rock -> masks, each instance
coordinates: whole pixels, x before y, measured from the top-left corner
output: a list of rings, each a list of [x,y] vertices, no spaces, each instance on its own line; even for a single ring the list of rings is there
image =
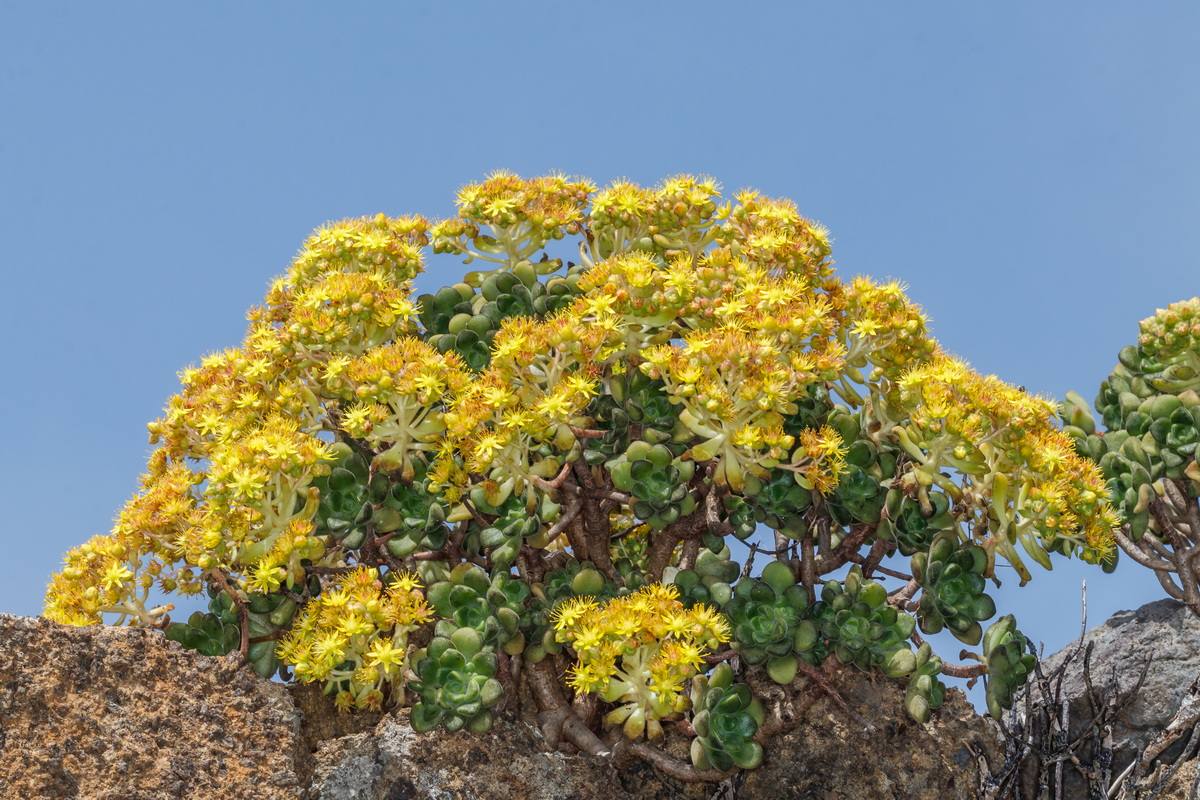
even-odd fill
[[[1151,659],[1145,681],[1135,702],[1127,704],[1113,724],[1114,762],[1118,769],[1125,766],[1170,720],[1178,708],[1184,693],[1200,673],[1200,619],[1181,603],[1171,599],[1162,599],[1133,610],[1118,612],[1103,624],[1086,632],[1085,641],[1093,645],[1090,661],[1092,684],[1098,688],[1107,683],[1115,672],[1118,689],[1115,700],[1119,703],[1127,699],[1135,687],[1147,660]],[[1083,658],[1081,653],[1067,668],[1061,696],[1070,701],[1071,734],[1076,737],[1092,719],[1083,678]],[[1077,641],[1044,660],[1042,670],[1047,673],[1063,662],[1079,646]],[[1168,751],[1165,756],[1172,757],[1175,753]]]
[[[811,704],[798,728],[771,741],[763,767],[731,778],[725,786],[679,783],[641,762],[615,764],[606,759],[551,750],[534,726],[502,716],[489,733],[414,733],[404,712],[342,715],[316,687],[286,687],[261,680],[234,657],[213,658],[186,651],[156,631],[136,628],[68,627],[42,620],[0,615],[0,778],[0,797],[40,799],[157,800],[164,798],[267,798],[285,800],[442,800],[452,799],[705,800],[726,789],[739,799],[888,800],[897,797],[969,798],[975,796],[979,774],[968,744],[997,764],[1000,750],[990,722],[976,715],[960,693],[953,690],[929,726],[917,726],[904,713],[902,684],[846,669],[836,679],[848,703],[876,729],[869,731],[824,695]],[[688,738],[673,732],[667,749],[686,759]]]
[[[187,651],[154,630],[97,626],[74,628],[43,620],[0,614],[0,755],[0,797],[45,800],[76,798],[123,800],[212,797],[299,800],[303,793],[294,768],[301,718],[282,687],[262,680],[234,660],[214,658]]]
[[[326,742],[318,753],[311,797],[315,800],[436,800],[468,797],[478,800],[571,798],[577,800],[632,800],[633,795],[621,791],[617,774],[610,764],[595,758],[551,752],[528,725],[499,719],[490,732],[479,734],[463,731],[449,735],[441,730],[419,735],[408,725],[406,713],[387,716],[372,733],[357,734]]]
[[[816,702],[800,726],[772,742],[764,766],[747,774],[737,797],[788,800],[851,800],[892,800],[896,798],[934,798],[952,800],[978,797],[979,773],[971,746],[993,763],[999,763],[1001,751],[996,729],[991,720],[978,715],[959,689],[948,690],[943,706],[925,727],[910,719],[903,707],[904,685],[847,668],[838,676],[838,686],[853,709],[876,729],[867,732],[826,697]]]
[[[903,711],[903,685],[846,669],[838,679],[853,709],[876,727],[868,732],[827,698],[816,701],[799,728],[772,741],[763,766],[736,778],[738,800],[782,800],[816,798],[823,800],[892,800],[897,797],[974,798],[978,791],[978,771],[969,744],[998,763],[1001,750],[992,724],[975,713],[960,691],[950,691],[943,707],[928,726],[917,725]],[[674,798],[704,800],[714,795],[713,785],[681,784],[640,763],[618,770],[605,760],[550,751],[535,730],[519,722],[499,721],[490,733],[415,734],[403,713],[385,718],[373,732],[350,735],[325,743],[316,755],[313,800],[390,800],[470,797],[485,800],[572,798],[583,800],[647,800]],[[686,759],[686,743],[675,752]]]

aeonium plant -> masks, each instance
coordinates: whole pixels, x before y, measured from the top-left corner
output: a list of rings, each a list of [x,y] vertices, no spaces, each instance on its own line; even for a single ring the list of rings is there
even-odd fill
[[[998,612],[985,587],[1003,561],[1028,581],[1027,559],[1049,567],[1052,554],[1102,562],[1111,557],[1115,516],[1100,472],[1056,425],[1054,404],[975,371],[942,350],[900,285],[834,274],[827,233],[786,202],[745,190],[726,201],[714,181],[681,175],[652,188],[551,176],[528,180],[502,172],[461,190],[453,220],[379,216],[332,224],[315,232],[250,317],[245,341],[182,372],[183,388],[149,429],[155,450],[138,494],[123,508],[112,531],[72,550],[47,591],[46,615],[72,625],[112,622],[164,628],[168,636],[207,654],[241,650],[260,674],[322,683],[344,709],[410,706],[414,727],[483,730],[522,692],[542,709],[546,736],[597,754],[632,753],[685,780],[708,780],[758,765],[784,723],[750,685],[773,680],[786,696],[827,687],[839,667],[873,671],[904,684],[907,710],[922,722],[943,702],[942,676],[983,677],[1002,689],[988,695],[997,714],[1027,673],[1026,643],[1009,616],[983,629]],[[412,281],[432,254],[473,265],[461,282],[413,299]],[[920,634],[943,630],[987,651],[970,667],[942,662]],[[148,600],[151,591],[210,597],[210,610],[178,622]],[[668,735],[694,736],[691,763],[680,763],[657,745]],[[741,539],[771,558],[764,569],[732,559],[729,544]]]
[[[1094,403],[1095,415],[1080,395],[1068,392],[1064,415],[1065,431],[1073,437],[1079,453],[1096,462],[1103,474],[1123,525],[1113,533],[1121,551],[1138,563],[1152,569],[1166,593],[1200,615],[1200,576],[1193,561],[1200,550],[1200,467],[1197,463],[1197,446],[1200,441],[1200,298],[1170,304],[1141,322],[1137,342],[1122,348],[1112,373],[1102,382]]]

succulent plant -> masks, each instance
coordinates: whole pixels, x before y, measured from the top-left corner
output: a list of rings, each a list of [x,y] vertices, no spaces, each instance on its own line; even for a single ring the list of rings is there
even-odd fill
[[[917,624],[912,616],[899,611],[887,602],[887,591],[880,583],[862,578],[861,569],[854,565],[843,582],[829,580],[823,587],[820,601],[814,605],[812,612],[819,625],[820,634],[841,663],[867,670],[877,668],[890,677],[900,677],[910,674],[917,665],[908,640]]]
[[[1200,466],[1196,461],[1200,430],[1200,297],[1168,305],[1140,323],[1137,344],[1124,347],[1118,354],[1118,363],[1100,387],[1093,414],[1079,393],[1069,392],[1061,412],[1065,432],[1072,437],[1078,453],[1097,462],[1107,482],[1108,493],[1125,536],[1116,537],[1118,545],[1139,563],[1152,565],[1168,593],[1185,601],[1195,614],[1200,614],[1200,589],[1190,559],[1200,537],[1187,519],[1194,518],[1200,493]],[[1114,557],[1104,567],[1111,572],[1117,562]],[[1097,430],[1096,414],[1107,430]]]
[[[334,459],[329,474],[314,479],[313,485],[320,490],[320,504],[314,520],[317,534],[327,534],[348,550],[358,549],[365,542],[373,512],[372,497],[383,499],[387,492],[388,482],[386,475],[378,474],[372,478],[366,458],[343,441],[334,445]]]
[[[768,673],[777,683],[786,684],[793,680],[798,668],[796,655],[809,651],[817,641],[818,633],[816,624],[808,618],[809,598],[805,588],[797,584],[789,566],[783,562],[773,561],[764,568],[760,579],[743,578],[736,585],[734,595],[725,608],[732,630],[732,646],[750,665],[767,664]]]
[[[411,485],[382,472],[372,473],[365,457],[343,441],[332,446],[335,458],[328,475],[314,479],[313,484],[320,492],[320,502],[314,520],[317,535],[328,534],[346,550],[354,550],[362,546],[370,533],[385,535],[388,549],[395,557],[402,558],[420,549],[439,550],[446,542],[445,507],[428,490],[427,469],[421,459],[412,459],[413,477]]]
[[[620,456],[635,438],[654,444],[664,443],[670,440],[678,422],[677,411],[670,401],[662,381],[653,379],[639,372],[613,376],[608,383],[609,393],[596,395],[589,407],[589,415],[593,418],[596,428],[604,433],[602,437],[589,439],[583,455],[591,465],[599,464]]]
[[[884,506],[887,490],[881,483],[868,469],[851,463],[842,474],[833,497],[835,501],[830,503],[831,513],[835,521],[842,525],[848,525],[855,522],[878,523]],[[850,454],[870,450],[871,446],[869,442],[857,441],[850,449]],[[874,459],[873,451],[870,458]]]
[[[792,413],[784,417],[783,427],[786,432],[797,437],[801,431],[806,429],[817,428],[825,422],[834,406],[829,389],[823,383],[817,382],[807,386],[803,393],[792,399],[796,410]]]
[[[659,530],[696,510],[697,502],[686,486],[694,473],[695,462],[681,460],[664,444],[650,444],[640,439],[630,444],[622,456],[608,464],[614,487],[631,494],[633,498],[630,508],[634,514],[653,529]]]
[[[988,565],[986,550],[974,544],[960,545],[954,532],[943,532],[936,536],[928,552],[915,554],[911,561],[912,574],[923,589],[916,614],[922,630],[933,635],[947,627],[958,640],[970,645],[978,644],[982,635],[981,622],[991,618],[996,612],[995,602],[984,591],[986,584],[984,576]]]
[[[559,505],[547,495],[542,496],[534,509],[528,508],[525,494],[490,491],[490,486],[474,488],[469,496],[471,502],[480,513],[495,518],[485,527],[471,519],[463,545],[464,550],[475,555],[489,554],[493,571],[504,573],[516,559],[522,545],[528,542],[537,546],[545,546],[548,542],[543,521],[551,521],[559,515]]]
[[[628,590],[633,591],[645,585],[649,565],[650,551],[650,527],[639,521],[631,514],[615,514],[609,519],[612,530],[616,532],[611,541],[610,555],[624,585]]]
[[[238,648],[240,640],[240,626],[236,620],[236,612],[233,621],[227,621],[224,616],[209,612],[196,611],[191,614],[186,623],[173,622],[168,625],[165,632],[167,639],[178,642],[185,648],[195,650],[204,655],[213,656],[223,655]]]
[[[1191,391],[1180,395],[1161,395],[1144,404],[1151,419],[1147,432],[1153,440],[1153,444],[1143,436],[1143,446],[1149,455],[1162,461],[1164,477],[1175,479],[1183,477],[1187,463],[1195,458],[1197,444],[1200,440],[1200,396]]]
[[[489,730],[493,720],[491,708],[503,697],[503,687],[495,676],[498,663],[495,652],[484,647],[482,638],[476,628],[464,627],[453,631],[449,636],[435,636],[428,646],[415,654],[417,680],[410,681],[409,686],[420,698],[411,711],[410,723],[417,732],[430,731],[439,724],[451,733],[463,728],[479,732]]]
[[[928,642],[924,642],[916,650],[914,667],[909,676],[906,692],[905,707],[914,720],[922,724],[928,722],[932,712],[943,704],[945,687],[939,678],[943,665],[941,659],[934,654]]]
[[[241,619],[237,608],[229,594],[212,585],[209,591],[209,612],[194,611],[186,623],[170,623],[166,629],[166,638],[206,655],[223,655],[237,649],[241,640]],[[247,600],[248,635],[251,639],[270,636],[280,630],[288,628],[297,611],[297,603],[281,594],[251,594]],[[272,677],[278,670],[279,664],[274,652],[274,640],[254,642],[249,648],[248,658],[255,672],[266,678]]]
[[[851,413],[845,406],[835,406],[827,418],[827,424],[834,428],[848,445],[845,457],[846,469],[841,475],[834,493],[827,501],[835,521],[842,525],[848,525],[854,522],[879,523],[888,489],[881,482],[893,477],[895,466],[895,455],[889,450],[881,451],[878,443],[863,437],[858,415]]]
[[[755,533],[757,526],[755,505],[752,500],[739,495],[727,494],[722,499],[723,520],[732,527],[733,535],[738,539],[743,541]]]
[[[447,637],[456,630],[470,628],[480,634],[483,645],[491,648],[502,648],[514,655],[520,653],[524,646],[524,640],[519,631],[525,601],[529,598],[531,591],[528,584],[503,572],[497,572],[493,577],[476,565],[464,561],[451,571],[448,580],[432,584],[427,591],[428,602],[441,618],[435,630],[435,635]]]
[[[721,553],[714,553],[710,550],[702,550],[696,560],[695,568],[680,570],[670,567],[664,574],[664,578],[674,583],[680,589],[680,600],[687,609],[698,603],[712,604],[724,608],[732,598],[732,584],[739,578],[740,566],[729,558],[730,552],[726,546]]]
[[[1154,497],[1153,483],[1161,476],[1161,465],[1151,461],[1141,440],[1120,429],[1104,435],[1106,453],[1100,458],[1099,466],[1107,481],[1110,494],[1124,512],[1129,526],[1129,537],[1135,542],[1139,540],[1149,527],[1150,519],[1149,503]]]
[[[1122,349],[1118,356],[1119,362],[1106,381],[1102,382],[1094,405],[1101,416],[1104,426],[1110,430],[1126,429],[1132,424],[1135,429],[1144,421],[1139,414],[1145,414],[1140,409],[1142,402],[1159,393],[1151,381],[1163,372],[1164,365],[1155,358],[1135,346],[1131,345]]]
[[[386,534],[386,547],[395,558],[404,558],[419,550],[438,551],[446,544],[448,533],[445,507],[430,490],[426,467],[418,460],[414,460],[414,479],[410,485],[398,480],[391,483],[388,493],[372,513],[372,524],[376,534]],[[398,518],[400,527],[394,527]]]
[[[922,720],[941,703],[940,662],[926,645],[911,651],[914,617],[889,604],[881,583],[841,569],[897,550],[915,559],[921,624],[977,640],[990,603],[982,592],[979,550],[959,547],[953,534],[967,520],[1028,580],[1014,544],[1046,565],[1049,551],[1106,559],[1117,515],[1104,502],[1107,487],[1126,504],[1134,535],[1157,558],[1177,540],[1157,528],[1183,516],[1200,483],[1194,456],[1198,434],[1200,301],[1171,311],[1129,352],[1102,392],[1105,435],[1080,411],[1066,432],[1105,470],[1073,453],[1049,403],[947,357],[898,283],[838,279],[831,269],[827,234],[789,203],[746,190],[725,204],[713,179],[677,176],[650,190],[620,180],[601,191],[587,180],[499,173],[459,191],[456,216],[433,224],[420,216],[348,220],[319,229],[253,312],[245,341],[182,372],[183,387],[151,430],[156,449],[139,490],[112,530],[73,549],[47,591],[47,614],[64,623],[162,625],[171,606],[147,603],[150,590],[194,594],[219,582],[210,611],[169,627],[171,637],[206,652],[224,653],[248,641],[250,662],[263,675],[285,663],[298,681],[323,683],[341,710],[405,706],[415,691],[414,728],[487,729],[503,693],[498,668],[531,663],[543,732],[589,751],[616,733],[654,741],[692,710],[694,766],[727,770],[759,763],[762,710],[725,664],[702,676],[732,648],[782,686],[760,701],[792,701],[799,668],[833,659],[909,680],[908,710]],[[792,539],[758,577],[741,578],[726,537],[749,538],[761,523]],[[983,634],[997,705],[1023,677],[1018,633]],[[430,249],[484,264],[455,284],[413,300],[411,289]],[[565,266],[542,248],[572,235],[582,264]],[[413,655],[408,638],[418,630],[433,641]]]
[[[563,646],[554,635],[554,613],[562,603],[577,597],[589,596],[603,600],[618,596],[618,587],[589,563],[571,559],[563,566],[548,573],[543,583],[534,585],[527,607],[521,618],[521,633],[526,643],[523,654],[525,660],[532,663],[538,662],[548,654],[559,654]]]
[[[880,535],[893,538],[902,555],[911,556],[919,552],[927,551],[938,533],[953,529],[954,521],[951,511],[951,501],[943,492],[920,487],[916,496],[910,496],[898,488],[891,488],[887,493],[885,506],[888,513],[880,526]]]
[[[570,270],[566,276],[555,276],[543,284],[536,276],[560,269],[563,264],[558,259],[534,263],[524,262],[511,272],[473,273],[467,281],[418,298],[420,308],[419,317],[424,327],[427,341],[443,353],[452,351],[458,354],[470,369],[480,372],[490,364],[492,343],[504,319],[516,316],[543,317],[567,305],[577,292],[579,269]]]
[[[992,624],[983,635],[983,653],[988,672],[985,697],[989,713],[998,720],[1004,710],[1011,708],[1016,690],[1023,686],[1035,667],[1036,659],[1030,651],[1029,640],[1017,629],[1014,616],[1010,614],[1002,617]]]
[[[444,287],[435,294],[422,295],[418,299],[420,309],[419,317],[425,329],[427,340],[442,352],[454,351],[460,355],[467,366],[475,370],[483,370],[490,360],[489,346],[499,322],[482,314],[476,315],[474,311],[476,295],[474,288],[464,282],[450,287]]]
[[[805,513],[812,505],[812,491],[797,484],[795,473],[781,469],[771,470],[771,476],[752,497],[744,498],[744,502],[752,507],[755,520],[775,530],[796,538],[800,538],[807,532],[803,518]]]
[[[700,770],[715,769],[727,772],[736,766],[745,769],[752,769],[760,765],[763,759],[763,748],[752,739],[765,718],[761,704],[752,694],[748,685],[733,682],[733,669],[723,661],[716,666],[710,676],[697,676],[692,679],[691,697],[693,710],[692,725],[697,734],[691,745],[692,763]]]

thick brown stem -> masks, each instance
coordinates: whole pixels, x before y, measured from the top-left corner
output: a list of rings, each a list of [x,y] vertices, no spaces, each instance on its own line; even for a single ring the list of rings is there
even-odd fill
[[[816,555],[812,536],[808,535],[801,542],[801,561],[800,578],[807,591],[811,600],[815,600],[816,596],[815,587],[819,574],[816,567]]]
[[[1197,585],[1197,574],[1192,560],[1200,553],[1200,549],[1173,524],[1167,512],[1169,507],[1181,513],[1188,513],[1189,507],[1194,505],[1173,481],[1164,481],[1167,494],[1171,501],[1170,506],[1161,499],[1155,498],[1150,505],[1150,509],[1162,533],[1169,541],[1174,551],[1171,556],[1177,574],[1183,602],[1195,613],[1200,615],[1200,589]]]
[[[565,528],[565,532],[576,559],[580,561],[590,561],[589,545],[583,521],[578,513],[573,515]]]
[[[968,666],[952,664],[944,661],[942,665],[941,673],[952,677],[961,678],[977,678],[987,674],[987,668],[986,664],[977,664]]]
[[[586,429],[571,425],[568,425],[569,430],[577,437],[582,438],[602,438],[606,435],[604,431],[593,429]]]
[[[904,586],[888,594],[887,599],[888,603],[903,608],[907,602],[916,592],[920,588],[920,584],[914,579],[910,579]]]
[[[1123,551],[1132,559],[1143,566],[1157,571],[1170,572],[1175,570],[1174,566],[1165,560],[1154,559],[1142,550],[1139,544],[1135,543],[1126,536],[1124,531],[1128,529],[1128,525],[1121,528],[1113,530],[1114,539]]]
[[[677,780],[687,782],[706,782],[710,783],[724,780],[734,773],[724,773],[714,770],[699,771],[692,764],[687,764],[648,744],[641,742],[628,742],[624,740],[619,740],[613,747],[619,759],[624,750],[651,764],[659,771]]]
[[[858,561],[862,567],[863,574],[865,578],[870,579],[875,571],[879,569],[879,565],[889,549],[889,543],[881,539],[876,539],[872,545],[865,560]],[[854,556],[860,555],[856,552],[850,554],[850,560],[854,560]]]
[[[816,570],[819,575],[824,575],[842,566],[851,560],[858,552],[868,533],[873,529],[869,526],[863,525],[852,526],[851,531],[836,548],[828,552],[824,552],[816,557]]]
[[[539,724],[550,747],[557,748],[563,737],[581,750],[595,756],[608,757],[613,753],[583,722],[566,702],[557,679],[552,673],[551,659],[547,658],[529,668],[526,673],[535,699],[542,711],[539,715]]]
[[[603,510],[598,502],[583,499],[581,516],[588,545],[587,549],[589,558],[596,568],[611,580],[617,581],[617,573],[611,561],[610,546],[612,533],[607,513]],[[607,487],[597,486],[590,468],[582,459],[573,462],[573,470],[580,484],[589,495],[595,496],[603,491],[607,493]]]
[[[306,573],[312,575],[335,575],[346,574],[353,571],[359,567],[356,565],[337,567],[327,567],[311,565],[303,567]]]
[[[684,542],[679,563],[679,569],[691,569],[695,566],[701,544],[699,539],[689,539]]]
[[[582,508],[582,501],[577,497],[573,495],[569,497],[566,510],[562,512],[559,518],[550,529],[547,534],[549,539],[552,541],[567,528],[568,525],[576,519]]]
[[[661,581],[664,570],[669,563],[672,553],[680,541],[668,528],[667,530],[652,532],[648,556],[647,572],[649,581]]]

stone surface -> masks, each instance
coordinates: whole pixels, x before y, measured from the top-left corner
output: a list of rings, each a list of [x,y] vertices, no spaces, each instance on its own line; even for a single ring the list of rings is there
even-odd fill
[[[154,800],[207,797],[286,800],[303,796],[294,767],[301,719],[282,686],[264,682],[236,661],[202,656],[185,650],[156,631],[135,628],[67,627],[44,620],[0,615],[0,797],[27,800],[93,799],[98,800]]]
[[[286,800],[506,800],[510,798],[590,800],[704,800],[715,797],[770,800],[890,800],[897,797],[971,798],[979,778],[967,744],[977,746],[994,762],[1000,757],[992,725],[973,712],[960,693],[952,692],[930,726],[917,726],[903,712],[903,685],[846,669],[836,680],[852,708],[875,727],[871,732],[827,698],[816,700],[795,730],[772,741],[763,767],[720,784],[682,784],[639,762],[617,766],[608,760],[552,751],[535,728],[515,719],[501,718],[490,733],[415,733],[407,723],[407,713],[341,715],[315,687],[285,687],[261,680],[233,658],[211,658],[188,652],[153,630],[101,627],[71,628],[40,620],[0,615],[0,772],[0,796],[27,799],[268,798]],[[668,750],[686,760],[687,737],[672,732]]]
[[[575,800],[640,800],[677,799],[708,800],[721,787],[708,784],[682,784],[641,763],[618,769],[604,760],[549,751],[538,733],[520,722],[500,721],[488,734],[413,733],[403,713],[384,718],[375,730],[323,742],[315,757],[312,797],[316,800],[380,800],[466,798],[485,800],[571,798]],[[967,744],[974,745],[996,762],[1001,756],[993,725],[976,714],[959,691],[951,691],[942,710],[928,726],[915,725],[903,711],[903,685],[846,670],[838,679],[855,711],[876,726],[870,732],[826,698],[815,703],[797,729],[772,741],[764,765],[729,782],[739,800],[891,800],[898,797],[934,797],[945,800],[976,797],[979,773]],[[686,759],[686,741],[680,738],[674,754]]]
[[[317,754],[311,796],[315,800],[445,800],[451,798],[552,800],[557,797],[578,800],[622,800],[635,796],[624,792],[612,766],[597,759],[548,751],[533,730],[523,723],[499,720],[489,733],[477,734],[463,731],[451,735],[441,731],[419,734],[413,731],[403,713],[386,717],[373,732],[357,734],[326,742]]]
[[[1135,610],[1119,612],[1104,623],[1086,632],[1084,641],[1092,643],[1091,672],[1093,686],[1105,685],[1115,669],[1118,686],[1118,700],[1125,700],[1133,690],[1145,664],[1152,657],[1144,684],[1135,702],[1129,703],[1117,718],[1113,730],[1115,763],[1123,766],[1167,724],[1178,708],[1183,694],[1200,673],[1200,620],[1181,603],[1164,598]],[[1068,667],[1063,685],[1063,696],[1070,699],[1072,735],[1077,735],[1091,719],[1083,676],[1083,659],[1081,654]],[[1044,660],[1043,671],[1053,670],[1078,647],[1076,642]]]
[[[762,767],[747,774],[737,797],[788,800],[891,800],[895,798],[933,798],[953,800],[977,797],[979,773],[968,744],[973,746],[993,763],[999,763],[1001,752],[995,725],[977,714],[959,689],[948,691],[943,705],[927,726],[916,724],[903,708],[903,684],[883,679],[874,679],[854,669],[845,669],[837,682],[852,709],[876,728],[868,732],[828,699],[818,700],[799,727],[772,742],[769,755]]]

